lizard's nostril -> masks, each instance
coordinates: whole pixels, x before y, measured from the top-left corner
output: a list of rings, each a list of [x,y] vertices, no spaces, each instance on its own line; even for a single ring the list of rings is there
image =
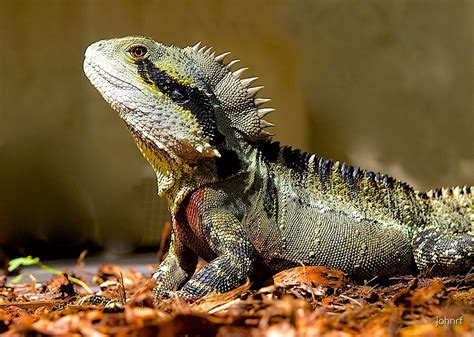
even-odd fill
[[[98,43],[94,44],[95,45],[95,49],[97,50],[101,50],[104,46],[105,45],[103,41],[99,41],[101,42],[96,42]]]

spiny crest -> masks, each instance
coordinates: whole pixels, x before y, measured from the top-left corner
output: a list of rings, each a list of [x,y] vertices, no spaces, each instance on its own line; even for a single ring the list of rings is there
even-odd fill
[[[281,162],[296,173],[305,174],[309,172],[315,173],[321,177],[329,179],[334,173],[338,173],[347,183],[351,183],[363,181],[372,183],[380,187],[384,187],[388,189],[393,189],[396,187],[407,193],[413,192],[412,187],[406,183],[395,179],[390,176],[383,174],[361,169],[358,167],[354,167],[345,163],[323,158],[311,153],[303,152],[298,149],[294,149],[289,146],[281,147],[279,142],[263,141],[257,143],[257,146],[266,160],[273,163],[277,162],[278,158],[281,158]]]
[[[455,231],[459,231],[463,232],[468,231],[474,231],[474,186],[466,186],[462,187],[458,186],[453,188],[440,188],[429,191],[425,193],[419,193],[418,196],[423,199],[426,203],[430,205],[434,217],[434,222],[438,222],[444,227]]]
[[[429,192],[419,194],[420,197],[437,199],[446,198],[459,198],[463,196],[467,196],[471,194],[474,189],[474,187],[466,186],[463,187],[457,186],[453,188],[440,188],[432,190],[427,191]]]
[[[270,99],[256,97],[258,93],[264,86],[259,86],[251,87],[251,84],[259,77],[239,78],[249,68],[243,68],[233,71],[230,70],[240,60],[235,60],[225,63],[224,60],[231,52],[226,52],[216,56],[211,47],[202,46],[200,42],[192,47],[184,48],[188,53],[200,67],[202,71],[219,102],[218,107],[224,111],[229,119],[232,127],[238,130],[248,139],[254,140],[266,139],[274,135],[264,129],[275,126],[274,124],[269,122],[263,118],[275,109],[261,106],[270,101]]]

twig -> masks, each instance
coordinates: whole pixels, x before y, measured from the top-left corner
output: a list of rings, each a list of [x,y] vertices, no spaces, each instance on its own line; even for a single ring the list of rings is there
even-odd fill
[[[31,278],[31,283],[32,293],[37,293],[36,287],[36,283],[37,281],[33,274],[29,274],[30,280]]]
[[[352,298],[342,294],[339,296],[341,297],[348,300],[353,302],[357,304],[358,306],[363,307],[363,305],[358,301]]]
[[[120,280],[121,289],[121,293],[120,295],[122,304],[125,305],[126,301],[126,293],[123,279],[123,275],[121,271],[120,272]]]
[[[85,264],[85,258],[88,252],[89,251],[85,250],[83,251],[82,251],[78,258],[76,263],[75,274],[78,275],[84,266]]]

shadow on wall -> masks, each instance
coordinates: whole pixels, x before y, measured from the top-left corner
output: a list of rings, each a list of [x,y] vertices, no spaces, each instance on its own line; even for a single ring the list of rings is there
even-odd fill
[[[1,113],[0,134],[0,246],[6,248],[36,254],[77,255],[82,248],[93,246],[125,252],[142,245],[158,245],[161,225],[167,218],[165,207],[155,193],[154,174],[140,155],[121,121],[89,84],[82,71],[83,53],[87,45],[99,39],[133,34],[148,35],[164,43],[185,46],[201,41],[221,52],[229,50],[249,68],[248,75],[258,75],[265,88],[261,95],[271,97],[277,112],[273,114],[278,140],[330,158],[344,160],[355,165],[390,174],[408,181],[421,190],[440,185],[473,184],[474,161],[472,129],[474,123],[473,8],[471,1],[326,1],[93,1],[58,1],[0,1],[0,40],[3,46],[0,64]]]

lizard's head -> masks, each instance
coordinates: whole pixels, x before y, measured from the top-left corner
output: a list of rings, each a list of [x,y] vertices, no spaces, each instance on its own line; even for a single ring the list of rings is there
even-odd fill
[[[223,64],[222,60],[228,53],[216,57],[209,49],[196,46],[182,49],[174,46],[165,46],[145,37],[126,37],[96,42],[89,46],[85,54],[84,68],[86,75],[106,100],[120,114],[142,149],[160,152],[186,163],[192,163],[205,157],[219,156],[219,148],[229,136],[251,140],[265,138],[271,135],[262,129],[272,124],[263,121],[262,116],[274,109],[257,107],[268,100],[254,97],[259,88],[248,88],[254,78],[241,80],[239,76],[243,70],[232,72],[228,69],[235,63]]]

